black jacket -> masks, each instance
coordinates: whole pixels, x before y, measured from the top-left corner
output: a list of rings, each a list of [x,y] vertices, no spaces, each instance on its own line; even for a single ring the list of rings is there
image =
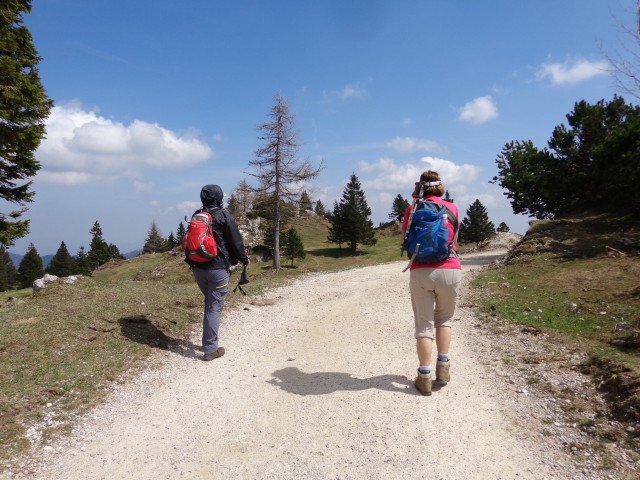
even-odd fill
[[[200,210],[206,210],[211,214],[213,221],[212,227],[218,250],[218,254],[214,259],[209,262],[205,263],[194,262],[186,260],[192,268],[211,269],[226,269],[226,270],[240,262],[247,266],[249,260],[245,248],[242,236],[233,217],[226,209],[222,208],[222,201],[223,193],[220,187],[216,185],[206,185],[201,192],[201,199],[204,207]]]

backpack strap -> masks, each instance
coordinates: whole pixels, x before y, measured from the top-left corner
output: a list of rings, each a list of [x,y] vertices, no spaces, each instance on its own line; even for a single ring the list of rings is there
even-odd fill
[[[421,182],[420,186],[419,195],[414,198],[409,218],[407,223],[407,227],[404,233],[403,244],[402,242],[400,255],[402,256],[406,248],[406,242],[408,237],[408,233],[413,219],[414,214],[417,208],[418,204],[422,199],[424,190],[424,186]]]
[[[459,231],[459,222],[456,216],[450,208],[446,207],[446,213],[451,220],[454,227],[454,236],[449,244],[450,258],[452,255],[458,257],[457,252],[453,248],[457,240]]]

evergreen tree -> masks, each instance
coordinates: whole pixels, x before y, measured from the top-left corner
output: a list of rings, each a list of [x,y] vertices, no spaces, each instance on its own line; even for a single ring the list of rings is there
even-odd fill
[[[181,245],[182,239],[186,233],[186,228],[182,221],[181,221],[177,229],[176,233],[176,237],[177,245]]]
[[[499,232],[509,232],[510,230],[510,229],[505,222],[501,222],[498,227],[496,231]]]
[[[302,161],[297,159],[297,154],[299,147],[297,140],[297,132],[294,127],[294,118],[284,97],[278,94],[274,98],[274,105],[271,110],[269,122],[261,124],[258,129],[261,133],[259,139],[265,143],[255,153],[256,158],[250,161],[248,165],[257,171],[253,176],[259,179],[260,185],[256,188],[256,192],[274,197],[272,218],[273,248],[273,268],[278,270],[280,266],[279,236],[282,228],[282,209],[284,204],[293,201],[297,195],[296,186],[305,181],[317,177],[323,166],[315,168],[309,160]]]
[[[153,253],[166,251],[167,246],[166,242],[161,233],[155,221],[153,221],[148,231],[148,235],[143,248],[143,253]]]
[[[56,253],[52,258],[46,269],[46,272],[59,277],[65,277],[73,274],[75,270],[75,263],[73,258],[68,251],[68,250],[64,241],[62,241]]]
[[[291,259],[291,267],[294,263],[294,258],[301,260],[305,258],[306,254],[304,250],[304,245],[302,240],[295,228],[291,227],[284,235],[283,249],[286,257]]]
[[[394,219],[398,221],[402,221],[407,207],[409,206],[409,202],[399,193],[395,198],[392,205],[392,210],[388,217]]]
[[[103,238],[102,229],[97,219],[90,231],[92,238],[90,245],[89,252],[87,253],[87,257],[92,268],[96,268],[101,265],[107,262],[111,259],[111,253],[108,245]]]
[[[365,195],[361,188],[360,182],[354,172],[351,177],[349,182],[345,188],[341,199],[330,218],[331,226],[329,233],[328,240],[338,244],[335,240],[336,236],[349,245],[348,251],[352,254],[356,254],[357,244],[368,245],[375,245],[377,242],[374,229],[373,224],[369,218],[371,211],[367,203]]]
[[[300,213],[306,212],[308,210],[312,210],[313,208],[310,196],[306,190],[304,190],[301,195],[299,205]]]
[[[342,223],[343,214],[342,216],[343,205],[338,203],[337,201],[334,201],[334,206],[332,212],[328,212],[327,216],[330,223],[327,238],[329,242],[338,244],[340,250],[342,249],[342,245],[346,240],[346,236],[345,229]]]
[[[168,248],[169,251],[179,245],[172,231],[170,233],[166,241],[166,244]]]
[[[0,291],[7,291],[15,288],[17,281],[17,270],[4,246],[0,245]]]
[[[7,247],[14,244],[14,240],[25,236],[29,230],[29,220],[17,220],[27,209],[24,205],[32,201],[34,193],[30,190],[32,182],[27,180],[39,171],[40,165],[34,156],[45,133],[45,123],[53,103],[47,96],[40,79],[37,66],[41,59],[33,43],[31,33],[23,23],[23,14],[31,12],[31,0],[13,0],[0,2],[0,201],[17,204],[21,208],[10,212],[0,212],[0,245]]]
[[[31,286],[35,280],[43,277],[44,275],[43,262],[34,245],[30,244],[27,251],[18,268],[18,280],[21,288],[26,288]]]
[[[111,260],[113,259],[124,260],[126,259],[120,252],[118,248],[115,244],[109,244],[108,246],[109,258]]]
[[[494,234],[495,226],[488,218],[488,214],[486,209],[482,204],[479,199],[476,199],[466,212],[466,216],[463,220],[460,225],[459,237],[461,242],[468,243],[475,242],[477,247],[482,242]]]
[[[497,183],[506,191],[505,195],[510,199],[514,213],[524,213],[537,218],[552,218],[562,215],[593,211],[619,213],[621,205],[636,218],[640,216],[640,107],[628,104],[620,97],[615,96],[611,102],[602,101],[592,105],[583,100],[575,104],[574,111],[567,115],[567,125],[556,126],[546,148],[537,149],[531,140],[510,142],[506,144],[496,160],[499,173],[490,183]]]
[[[319,199],[315,204],[314,212],[319,216],[325,217],[327,213],[323,204]]]
[[[449,202],[454,203],[454,201],[453,197],[451,197],[449,192],[447,189],[445,192],[444,200]]]
[[[90,259],[85,251],[84,246],[81,246],[75,258],[75,269],[74,274],[88,276],[92,276],[92,267]]]

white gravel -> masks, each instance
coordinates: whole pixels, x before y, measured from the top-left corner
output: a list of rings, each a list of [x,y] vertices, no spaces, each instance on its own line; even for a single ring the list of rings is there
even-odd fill
[[[487,368],[492,349],[477,342],[477,319],[466,305],[467,283],[474,269],[504,254],[505,250],[466,255],[463,273],[465,285],[454,325],[451,355],[451,383],[424,398],[412,387],[417,361],[408,288],[409,273],[402,273],[403,262],[306,277],[263,297],[224,313],[220,339],[228,354],[211,362],[200,361],[199,332],[194,332],[193,348],[172,353],[158,352],[156,359],[162,366],[147,371],[115,390],[109,402],[84,419],[71,437],[43,448],[40,459],[22,470],[7,473],[7,478],[25,477],[43,479],[199,479],[203,478],[278,479],[559,479],[613,478],[574,465],[568,453],[544,442],[536,419],[522,419],[523,405],[535,410],[536,400],[498,376],[495,367]]]

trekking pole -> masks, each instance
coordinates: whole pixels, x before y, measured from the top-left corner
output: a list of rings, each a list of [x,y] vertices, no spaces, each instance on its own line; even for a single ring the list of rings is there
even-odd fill
[[[234,289],[233,288],[233,292],[235,292],[239,289],[242,294],[246,296],[246,292],[244,290],[241,285],[244,285],[250,283],[247,269],[247,265],[244,265],[243,268],[242,272],[239,278],[238,283]],[[250,248],[245,248],[245,253],[248,253],[249,249]]]
[[[241,285],[244,285],[249,283],[249,279],[246,265],[244,265],[242,272],[239,279],[238,283],[234,289],[233,288],[233,292],[235,292],[239,289],[242,294],[246,296],[247,295],[245,291],[242,287]]]

